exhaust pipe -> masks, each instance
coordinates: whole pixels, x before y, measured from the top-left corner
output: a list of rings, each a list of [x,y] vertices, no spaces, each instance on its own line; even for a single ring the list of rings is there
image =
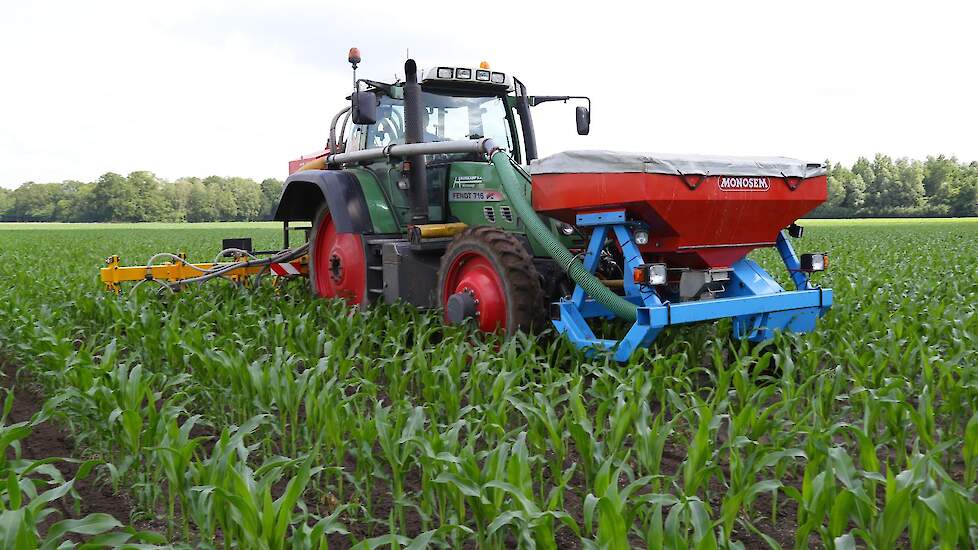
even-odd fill
[[[422,143],[423,121],[421,89],[418,79],[416,62],[412,59],[408,59],[405,64],[404,103],[405,108],[406,144]],[[415,154],[408,157],[409,168],[408,172],[409,184],[410,222],[414,225],[423,225],[428,223],[428,199],[425,154]]]

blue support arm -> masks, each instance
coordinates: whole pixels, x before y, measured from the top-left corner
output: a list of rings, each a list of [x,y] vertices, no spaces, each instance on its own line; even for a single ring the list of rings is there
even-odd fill
[[[827,311],[832,304],[832,289],[823,289],[812,284],[807,273],[800,271],[800,262],[784,231],[780,232],[775,244],[797,290],[788,292],[757,264],[745,257],[733,265],[729,287],[715,298],[675,303],[663,302],[652,287],[636,283],[631,276],[634,270],[644,265],[641,251],[632,238],[633,224],[627,221],[624,210],[577,215],[577,224],[594,228],[582,264],[591,273],[596,272],[607,238],[614,237],[620,245],[623,255],[623,298],[637,305],[636,320],[621,340],[598,338],[588,325],[587,318],[615,316],[607,308],[587,296],[580,286],[576,287],[571,297],[555,303],[553,322],[555,328],[580,348],[613,350],[616,361],[627,361],[637,348],[650,346],[664,327],[727,318],[733,319],[733,332],[736,337],[759,341],[773,337],[777,330],[806,332],[814,329],[816,319]]]
[[[776,247],[792,279],[797,290],[806,290],[814,288],[810,283],[808,275],[800,270],[800,261],[783,230],[779,232],[776,242]]]

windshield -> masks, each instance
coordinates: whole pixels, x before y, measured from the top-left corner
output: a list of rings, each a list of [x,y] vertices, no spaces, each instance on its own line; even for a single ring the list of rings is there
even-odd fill
[[[504,148],[508,152],[512,152],[512,141],[506,106],[502,97],[459,97],[423,92],[422,96],[424,104],[422,137],[424,142],[476,139],[486,137],[493,139],[497,146]],[[377,123],[366,127],[366,148],[373,148],[405,143],[403,101],[383,96],[379,102]]]

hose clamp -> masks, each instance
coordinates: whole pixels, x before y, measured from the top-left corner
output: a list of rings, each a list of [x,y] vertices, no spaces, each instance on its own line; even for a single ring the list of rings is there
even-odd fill
[[[480,146],[486,155],[486,156],[490,158],[497,152],[502,150],[502,148],[498,147],[495,143],[491,138],[482,138],[480,141]]]
[[[392,143],[385,146],[383,147],[382,152],[386,159],[388,164],[392,164],[391,161],[391,154],[390,149],[396,144]]]
[[[563,269],[565,273],[569,273],[570,268],[574,261],[579,259],[581,255],[581,253],[577,253],[571,257]]]

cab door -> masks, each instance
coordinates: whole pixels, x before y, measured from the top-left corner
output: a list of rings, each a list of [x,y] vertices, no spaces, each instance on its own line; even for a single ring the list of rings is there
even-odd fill
[[[426,169],[429,207],[428,206],[429,221],[432,223],[444,223],[448,221],[449,213],[448,211],[447,196],[449,177],[451,170],[452,163],[436,163],[427,165]]]

